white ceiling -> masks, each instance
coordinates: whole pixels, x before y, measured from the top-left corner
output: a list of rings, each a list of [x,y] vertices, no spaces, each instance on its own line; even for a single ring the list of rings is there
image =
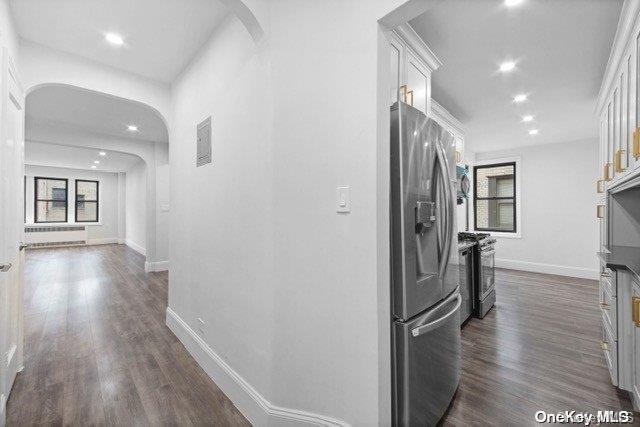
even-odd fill
[[[80,147],[75,147],[28,141],[25,146],[25,164],[32,165],[58,167],[77,169],[93,170],[105,172],[125,172],[141,159],[134,155],[104,150],[107,156],[99,156],[99,150]],[[101,161],[98,165],[93,164],[95,160]],[[91,169],[92,164],[96,166],[96,169]]]
[[[470,149],[474,151],[486,151],[538,144],[572,141],[598,136],[597,121],[594,117],[595,102],[614,36],[623,0],[525,0],[517,7],[507,8],[501,0],[450,0],[439,3],[410,23],[444,64],[433,75],[432,97],[465,125]],[[508,59],[516,60],[517,69],[509,75],[497,72],[500,63]],[[512,103],[513,96],[523,92],[529,94],[529,101],[519,104]],[[535,121],[528,124],[520,122],[524,114],[534,114]],[[528,129],[539,129],[539,135],[529,136]]]
[[[180,73],[210,36],[213,30],[226,16],[228,10],[217,0],[88,0],[9,0],[19,35],[24,39],[66,52],[79,55],[102,63],[160,81],[170,83]],[[120,47],[111,46],[103,38],[106,32],[115,32],[124,38],[124,45]]]
[[[168,139],[166,126],[160,117],[154,110],[143,104],[110,96],[105,94],[68,86],[46,86],[37,89],[28,95],[26,101],[26,110],[27,131],[36,123],[40,122],[59,123],[97,133],[128,139],[167,143]],[[138,132],[131,132],[126,129],[129,124],[134,124],[138,126]],[[27,132],[26,139],[30,138]]]

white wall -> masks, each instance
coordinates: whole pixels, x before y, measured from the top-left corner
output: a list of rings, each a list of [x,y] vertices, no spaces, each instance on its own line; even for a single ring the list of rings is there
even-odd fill
[[[68,179],[68,221],[73,224],[75,216],[75,179],[99,180],[99,224],[81,223],[87,228],[89,243],[115,243],[118,238],[118,217],[120,207],[118,201],[118,173],[98,172],[87,170],[74,169],[40,166],[26,165],[25,169],[26,183],[26,224],[32,224],[34,219],[34,177],[36,176]]]
[[[170,130],[171,176],[171,264],[169,298],[169,321],[191,328],[205,344],[271,405],[304,411],[361,425],[375,425],[379,419],[379,399],[391,399],[388,391],[379,397],[379,357],[388,360],[388,355],[379,355],[379,308],[390,303],[378,301],[378,253],[377,122],[378,18],[400,2],[362,1],[349,3],[293,1],[258,2],[269,10],[268,42],[256,47],[248,33],[235,18],[230,18],[217,29],[199,57],[172,86],[174,127]],[[211,114],[213,118],[213,164],[195,168],[196,124]],[[351,186],[352,213],[336,214],[336,186]],[[238,407],[246,411],[245,402],[213,374]],[[206,369],[214,364],[196,356]],[[245,412],[256,425],[262,421]],[[383,322],[388,326],[388,310]],[[200,328],[198,317],[206,323]]]
[[[145,255],[147,246],[146,229],[146,214],[147,180],[146,165],[144,161],[140,161],[126,172],[126,195],[125,238],[127,244],[141,253]]]
[[[598,161],[597,139],[525,147],[512,150],[476,154],[476,160],[487,160],[517,156],[521,157],[521,231],[522,237],[518,239],[499,237],[496,252],[496,265],[501,267],[580,277],[597,278],[597,263],[595,255],[598,249],[595,210],[595,187],[594,174]]]

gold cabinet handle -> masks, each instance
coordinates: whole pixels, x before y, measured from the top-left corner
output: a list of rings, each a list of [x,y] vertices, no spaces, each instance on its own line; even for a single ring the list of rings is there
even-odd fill
[[[632,300],[632,319],[636,327],[640,327],[640,297],[633,297]]]
[[[610,171],[611,163],[605,163],[603,171],[603,178],[605,181],[609,181],[611,180]]]
[[[408,95],[410,100],[408,103],[409,105],[413,106],[414,100],[414,91],[412,90],[410,90],[406,92],[406,95]]]
[[[402,101],[406,103],[407,95],[407,86],[405,85],[401,85],[399,89],[399,90],[402,94]]]
[[[602,342],[601,340],[601,346],[602,350],[607,351],[611,350],[610,349],[608,342],[603,340]]]
[[[597,218],[601,219],[604,218],[604,205],[597,205]]]
[[[600,303],[601,308],[605,310],[609,310],[610,309],[610,305],[606,303],[602,302],[603,303]]]
[[[605,180],[601,179],[597,181],[596,186],[597,187],[596,189],[597,193],[604,193],[604,181]]]
[[[625,150],[621,149],[619,149],[615,152],[614,159],[614,169],[616,173],[619,173],[624,172],[625,168],[622,167],[622,157],[625,151]]]
[[[637,159],[640,157],[640,128],[636,128],[634,131],[633,136],[633,148],[632,152],[634,157]]]

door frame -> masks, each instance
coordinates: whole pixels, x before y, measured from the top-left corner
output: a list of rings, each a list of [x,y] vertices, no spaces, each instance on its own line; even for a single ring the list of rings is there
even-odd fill
[[[0,375],[0,425],[4,425],[6,417],[6,405],[16,376],[24,367],[24,253],[21,249],[21,243],[24,239],[24,230],[23,215],[17,215],[18,223],[16,225],[18,233],[14,234],[16,256],[15,275],[17,282],[15,301],[17,305],[15,313],[16,337],[15,349],[8,341],[8,333],[11,321],[8,316],[3,319],[9,325],[0,329],[0,337],[1,351],[8,351],[6,359],[2,357],[2,365]],[[2,94],[0,120],[0,143],[4,144],[8,136],[8,113],[11,102],[16,109],[21,112],[18,125],[21,129],[20,134],[16,136],[16,142],[19,161],[19,185],[24,186],[25,109],[25,98],[24,89],[19,79],[16,65],[7,48],[2,47],[2,67],[1,82]],[[14,208],[19,211],[19,201],[24,198],[24,189],[22,188],[16,191],[17,198]],[[9,301],[7,292],[7,308],[13,301]],[[21,204],[24,206],[24,199]]]

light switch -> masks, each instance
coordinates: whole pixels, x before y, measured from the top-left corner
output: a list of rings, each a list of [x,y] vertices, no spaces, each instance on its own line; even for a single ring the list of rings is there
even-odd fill
[[[347,186],[343,187],[337,187],[337,212],[342,213],[346,213],[350,212],[351,207],[350,194],[350,187]]]

